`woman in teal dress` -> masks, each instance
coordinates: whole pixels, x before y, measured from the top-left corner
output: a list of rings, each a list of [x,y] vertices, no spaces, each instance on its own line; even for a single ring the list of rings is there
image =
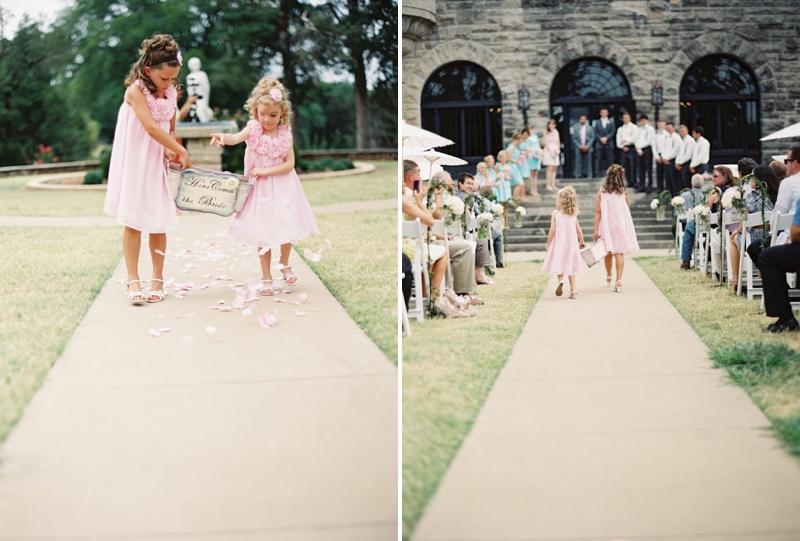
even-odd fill
[[[498,185],[495,195],[501,203],[507,202],[511,197],[511,189],[510,185],[511,167],[507,162],[507,153],[505,150],[501,150],[498,154],[498,164],[494,166],[494,158],[490,156],[487,157],[487,161],[491,157],[490,163],[491,165],[490,169],[495,171],[495,173]]]
[[[537,185],[538,181],[538,175],[541,168],[541,163],[540,159],[541,151],[538,135],[534,132],[533,125],[528,125],[527,130],[529,134],[527,141],[527,150],[528,157],[527,164],[530,171],[529,180],[530,194],[537,197],[539,194]]]
[[[515,132],[512,136],[512,142],[507,149],[507,158],[511,168],[511,174],[510,183],[512,192],[511,197],[524,201],[524,184],[521,170],[522,154],[519,148],[522,141],[521,133]]]
[[[523,179],[523,187],[521,192],[523,198],[527,194],[527,188],[531,172],[528,160],[529,152],[529,145],[528,140],[529,136],[529,132],[526,126],[521,133],[521,142],[519,147],[521,156],[520,157],[521,162],[520,167],[521,175]]]

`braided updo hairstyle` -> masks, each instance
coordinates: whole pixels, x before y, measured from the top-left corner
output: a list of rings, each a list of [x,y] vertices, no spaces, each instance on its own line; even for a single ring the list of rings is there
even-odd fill
[[[125,87],[132,85],[137,79],[141,80],[151,93],[155,94],[157,90],[155,85],[145,71],[144,67],[159,68],[165,65],[171,67],[180,67],[181,63],[177,60],[181,49],[171,35],[163,34],[154,34],[153,37],[143,41],[139,50],[140,57],[132,66],[125,80]],[[173,84],[175,88],[179,88],[177,76]]]
[[[243,108],[250,112],[250,117],[257,120],[258,106],[262,104],[267,105],[271,105],[278,104],[281,108],[280,125],[290,126],[292,110],[288,92],[282,84],[277,80],[273,78],[266,77],[261,79],[253,90],[247,102]],[[279,90],[282,96],[279,102],[274,100],[269,92],[274,90]]]

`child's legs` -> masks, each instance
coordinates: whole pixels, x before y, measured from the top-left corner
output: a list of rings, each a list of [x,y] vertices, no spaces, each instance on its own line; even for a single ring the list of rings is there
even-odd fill
[[[606,274],[608,277],[612,276],[612,266],[614,258],[613,254],[609,253],[605,256],[604,261],[604,265],[606,270]]]
[[[259,258],[262,270],[262,280],[272,280],[271,269],[271,255],[272,251],[268,250],[266,253],[262,254]],[[264,249],[260,247],[258,247],[259,253]]]
[[[153,278],[159,279],[163,279],[163,272],[165,256],[167,245],[167,237],[165,233],[156,234],[152,233],[149,236],[149,246],[153,268]],[[162,289],[159,282],[154,288],[158,290]],[[156,253],[157,250],[162,253]]]
[[[569,275],[568,278],[570,286],[570,290],[571,292],[576,291],[576,276],[574,275]]]
[[[616,277],[617,281],[621,281],[624,268],[624,254],[614,254],[615,263],[616,267]]]
[[[127,272],[127,281],[135,280],[139,280],[138,265],[138,260],[140,251],[141,239],[141,232],[126,226],[123,233],[123,249]],[[129,286],[130,291],[141,291],[140,283],[134,283]]]

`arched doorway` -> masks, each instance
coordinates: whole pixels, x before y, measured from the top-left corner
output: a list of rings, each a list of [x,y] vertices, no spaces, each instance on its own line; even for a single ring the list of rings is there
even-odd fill
[[[622,124],[622,112],[627,111],[635,118],[635,103],[631,96],[630,87],[624,74],[614,65],[602,59],[596,58],[583,58],[571,62],[563,67],[554,78],[550,93],[551,117],[557,122],[562,144],[562,161],[565,177],[571,177],[573,173],[573,152],[569,128],[577,123],[581,115],[586,115],[590,122],[600,118],[599,112],[602,107],[606,107],[617,128]]]
[[[424,86],[421,99],[422,127],[455,141],[455,145],[440,149],[444,152],[455,155],[467,161],[471,164],[460,169],[474,170],[473,166],[487,155],[496,153],[503,148],[502,131],[502,98],[500,90],[494,78],[483,68],[471,62],[454,62],[443,66],[431,75]]]
[[[700,59],[690,66],[681,81],[680,96],[681,122],[691,129],[698,125],[702,126],[711,145],[710,165],[736,163],[741,157],[751,157],[759,164],[761,160],[760,132],[760,96],[756,80],[749,68],[735,59],[722,55],[711,55]]]

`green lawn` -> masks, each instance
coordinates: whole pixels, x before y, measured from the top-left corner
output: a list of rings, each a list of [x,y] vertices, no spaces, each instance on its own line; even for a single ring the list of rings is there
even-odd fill
[[[322,260],[317,263],[305,260],[356,322],[393,362],[397,362],[398,350],[397,338],[398,286],[397,210],[366,210],[357,212],[321,214],[316,217],[321,234],[317,237],[301,241],[295,249],[302,255],[304,247],[316,251],[327,245],[325,239],[330,239],[334,249],[322,251]]]
[[[48,216],[52,217],[101,216],[106,192],[104,190],[87,192],[65,191],[27,190],[25,184],[36,177],[30,176],[0,177],[0,216]],[[377,167],[372,173],[323,179],[314,179],[301,182],[311,205],[317,205],[393,198],[397,196],[397,161],[376,161],[371,163]]]
[[[670,257],[655,258],[637,258],[637,262],[707,345],[716,366],[726,369],[732,382],[742,386],[771,421],[777,435],[794,455],[800,456],[800,333],[787,333],[776,335],[762,333],[760,329],[776,319],[767,317],[760,309],[760,298],[749,301],[744,297],[736,297],[725,287],[719,287],[711,280],[694,271],[688,272],[679,270],[677,261]]]
[[[118,263],[122,255],[119,229],[113,228],[32,228],[0,226],[0,248],[4,256],[0,259],[0,324],[0,442],[4,439],[60,354],[83,316]]]
[[[372,173],[323,179],[314,179],[302,181],[304,191],[311,205],[318,205],[338,203],[353,201],[363,201],[396,198],[398,191],[398,161],[375,161],[370,163],[376,166],[376,170]]]
[[[549,277],[542,272],[540,262],[518,262],[498,270],[494,286],[480,286],[479,293],[487,304],[478,308],[478,315],[472,318],[456,319],[427,319],[422,322],[411,321],[412,337],[403,337],[403,536],[408,539],[465,437],[469,431],[495,380],[504,365]]]

